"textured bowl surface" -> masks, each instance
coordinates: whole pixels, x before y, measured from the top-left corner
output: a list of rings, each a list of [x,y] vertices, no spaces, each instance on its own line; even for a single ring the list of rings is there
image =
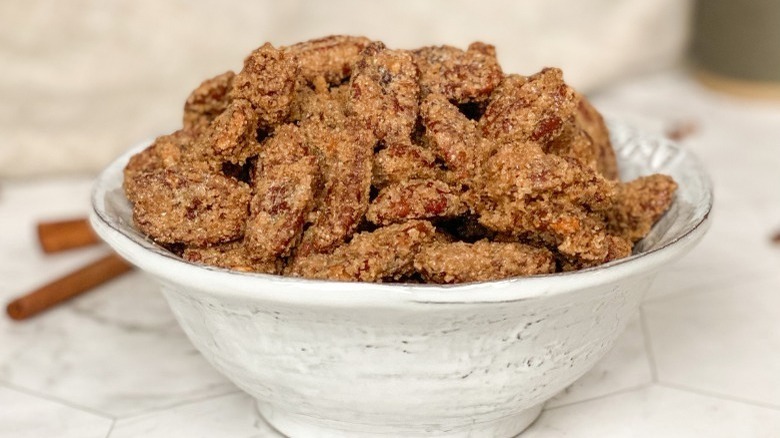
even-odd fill
[[[161,248],[133,229],[131,208],[121,189],[123,168],[130,156],[146,145],[138,146],[115,161],[101,174],[94,188],[92,222],[98,233],[123,257],[157,279],[180,325],[207,360],[237,385],[255,397],[264,416],[281,431],[293,437],[398,436],[507,437],[516,435],[536,418],[544,402],[588,371],[610,348],[637,307],[657,271],[692,248],[706,232],[712,201],[711,183],[696,158],[671,141],[641,134],[621,124],[609,123],[623,179],[659,172],[672,175],[680,185],[674,204],[630,257],[584,271],[452,286],[351,283],[309,280],[229,271],[187,263]]]

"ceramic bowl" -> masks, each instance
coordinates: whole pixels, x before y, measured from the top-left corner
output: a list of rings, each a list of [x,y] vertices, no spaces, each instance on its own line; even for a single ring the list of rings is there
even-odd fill
[[[216,369],[257,400],[259,412],[278,430],[292,437],[507,437],[517,435],[537,417],[545,402],[589,370],[608,351],[638,307],[642,297],[658,272],[691,249],[706,232],[712,200],[711,183],[696,158],[670,140],[644,135],[620,124],[609,124],[624,179],[657,172],[671,174],[681,186],[671,208],[628,258],[583,271],[451,286],[348,283],[235,272],[188,263],[154,244],[132,227],[131,208],[121,189],[122,170],[129,157],[145,145],[140,145],[115,161],[100,176],[93,191],[91,223],[102,238],[117,252],[157,281],[177,320],[194,345]]]

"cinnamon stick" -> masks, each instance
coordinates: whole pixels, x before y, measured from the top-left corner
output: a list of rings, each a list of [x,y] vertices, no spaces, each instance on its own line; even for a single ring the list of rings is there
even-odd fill
[[[41,247],[45,253],[52,253],[81,247],[96,244],[101,241],[94,232],[86,219],[75,219],[71,220],[39,223],[37,227],[38,236]]]
[[[22,320],[28,318],[48,309],[57,304],[79,295],[118,276],[130,271],[133,267],[116,254],[110,254],[40,288],[14,300],[7,305],[7,313],[13,320]]]

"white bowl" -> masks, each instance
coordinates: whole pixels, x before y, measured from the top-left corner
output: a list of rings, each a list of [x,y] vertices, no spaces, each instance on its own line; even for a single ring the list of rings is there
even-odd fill
[[[347,283],[234,272],[188,263],[151,242],[132,227],[131,208],[121,189],[122,170],[131,155],[147,145],[140,145],[116,160],[100,176],[94,188],[91,220],[95,229],[119,254],[157,280],[176,318],[195,346],[214,367],[257,400],[260,412],[280,431],[292,437],[358,437],[383,436],[507,437],[517,435],[537,417],[544,403],[589,370],[612,346],[659,270],[691,249],[707,231],[712,200],[711,183],[699,163],[690,153],[668,140],[643,135],[620,124],[609,124],[622,174],[626,179],[657,172],[673,175],[680,187],[671,208],[629,258],[577,272],[451,286]]]

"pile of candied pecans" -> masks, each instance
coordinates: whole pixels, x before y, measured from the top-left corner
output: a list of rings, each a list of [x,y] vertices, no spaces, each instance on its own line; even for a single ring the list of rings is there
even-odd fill
[[[132,204],[135,226],[155,241],[191,261],[237,270],[346,281],[459,283],[574,270],[591,267],[630,255],[634,243],[644,237],[671,204],[677,184],[668,176],[654,175],[620,183],[616,162],[604,120],[583,96],[564,83],[560,69],[548,68],[530,76],[503,73],[492,46],[473,42],[466,51],[447,46],[392,51],[379,42],[360,37],[332,36],[276,49],[268,43],[249,54],[240,73],[227,72],[204,82],[186,99],[182,130],[157,138],[151,146],[131,158],[125,170],[124,190]]]

